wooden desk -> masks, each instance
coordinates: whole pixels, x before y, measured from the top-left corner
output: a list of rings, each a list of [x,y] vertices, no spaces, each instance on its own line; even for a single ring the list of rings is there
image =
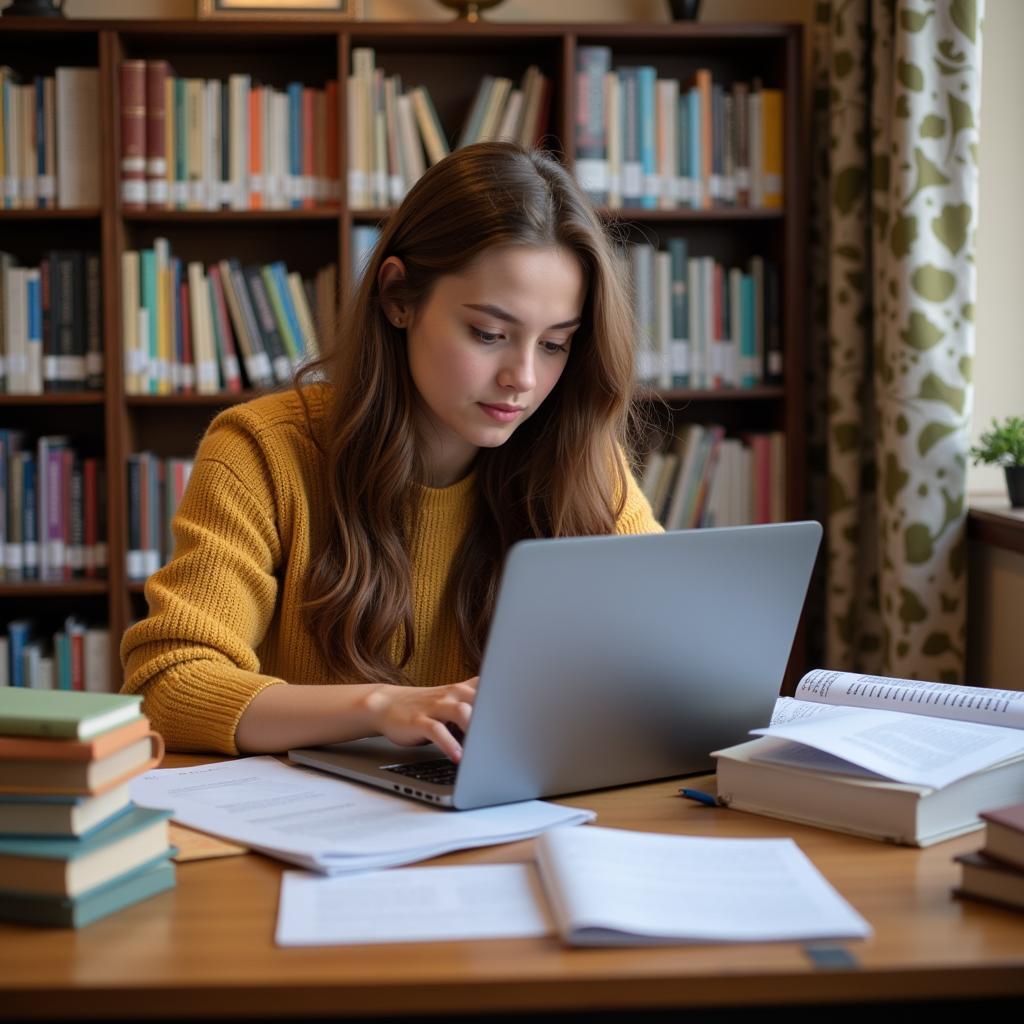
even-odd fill
[[[273,938],[281,864],[256,854],[180,865],[177,888],[77,932],[40,930],[0,924],[0,1018],[137,1018],[154,1017],[451,1015],[504,1012],[629,1010],[905,1000],[963,999],[1024,996],[1024,915],[950,898],[958,873],[951,857],[980,845],[977,834],[919,852],[684,801],[670,781],[565,800],[597,811],[602,826],[724,837],[793,836],[822,872],[875,928],[873,939],[844,944],[860,962],[857,970],[815,970],[800,943],[631,949],[567,949],[553,938],[368,947],[275,948]],[[529,842],[446,856],[443,863],[495,863],[529,859]],[[176,756],[166,762],[173,767],[209,760]]]

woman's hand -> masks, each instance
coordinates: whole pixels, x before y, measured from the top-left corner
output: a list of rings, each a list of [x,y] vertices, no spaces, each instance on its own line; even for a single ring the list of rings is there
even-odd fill
[[[435,687],[422,687],[387,685],[376,686],[366,698],[366,704],[374,730],[396,744],[409,746],[430,742],[435,743],[449,759],[456,763],[461,759],[462,746],[448,726],[456,726],[460,735],[465,733],[469,723],[479,676],[458,683]]]

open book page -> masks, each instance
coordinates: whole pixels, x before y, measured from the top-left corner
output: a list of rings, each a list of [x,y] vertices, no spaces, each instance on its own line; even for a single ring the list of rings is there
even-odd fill
[[[937,788],[1006,760],[1024,755],[1024,730],[961,721],[945,720],[896,711],[834,706],[819,714],[800,716],[751,731],[755,735],[763,735],[805,744],[895,781]]]
[[[800,700],[829,704],[882,709],[1024,729],[1024,691],[1010,691],[816,669],[807,673],[798,683],[794,696]]]
[[[150,771],[132,782],[132,798],[139,805],[172,809],[175,820],[190,827],[240,843],[271,856],[326,873],[374,869],[409,863],[451,851],[530,838],[555,825],[576,824],[593,819],[594,813],[535,800],[469,811],[446,811],[308,769],[283,764],[266,755],[191,767]]]
[[[868,936],[871,927],[845,902],[790,839],[723,839],[653,834],[588,826],[580,829],[556,828],[546,833],[536,842],[537,860],[560,934],[567,943],[577,945],[620,945],[695,942],[775,941]]]
[[[281,946],[495,939],[545,936],[554,931],[536,870],[532,863],[402,868],[344,876],[327,877],[293,870],[283,873],[275,941]]]
[[[879,774],[823,751],[800,743],[769,738],[764,738],[759,743],[756,752],[751,753],[751,759],[760,762],[779,764],[811,771],[854,776],[861,778],[877,780],[883,778]]]

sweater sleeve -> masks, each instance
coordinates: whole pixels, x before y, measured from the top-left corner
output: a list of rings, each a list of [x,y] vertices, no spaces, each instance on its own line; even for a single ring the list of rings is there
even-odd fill
[[[262,674],[256,652],[276,610],[278,585],[275,572],[281,562],[281,543],[277,528],[273,482],[256,438],[236,421],[214,422],[199,448],[189,482],[172,525],[175,547],[172,561],[149,578],[146,587],[149,616],[126,631],[120,649],[125,672],[123,692],[143,695],[143,709],[171,749],[238,753],[235,738],[236,725],[250,702],[263,688],[286,681]]]
[[[625,469],[627,483],[625,504],[616,524],[616,534],[643,534],[664,532],[663,527],[656,519],[646,497],[641,490],[627,462]]]

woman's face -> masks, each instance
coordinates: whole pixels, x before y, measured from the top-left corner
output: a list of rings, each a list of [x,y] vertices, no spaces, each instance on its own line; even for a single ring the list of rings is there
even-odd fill
[[[586,294],[584,274],[577,258],[566,249],[510,246],[488,250],[461,273],[439,278],[426,301],[406,315],[409,367],[419,398],[417,420],[431,486],[446,486],[465,476],[479,448],[500,446],[544,402],[565,369],[573,332],[579,325]]]

